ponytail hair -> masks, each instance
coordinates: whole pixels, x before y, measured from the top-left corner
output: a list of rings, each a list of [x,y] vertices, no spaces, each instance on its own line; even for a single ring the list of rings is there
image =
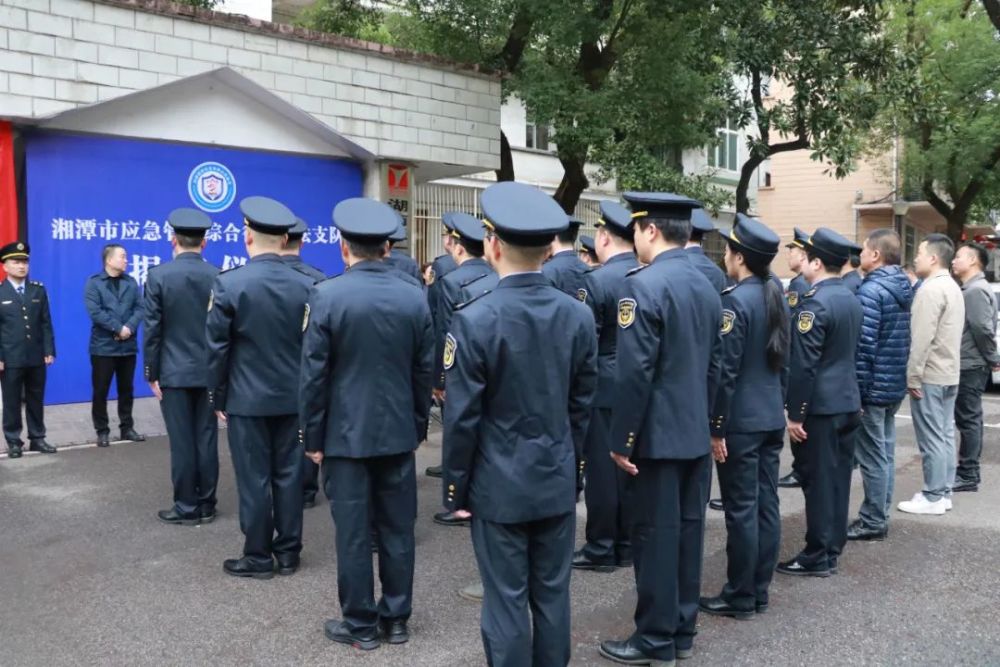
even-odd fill
[[[768,337],[766,350],[768,365],[773,372],[780,372],[784,367],[790,346],[790,320],[783,291],[770,272],[771,259],[767,259],[755,253],[746,252],[741,248],[730,243],[730,251],[742,254],[747,269],[755,276],[762,280],[764,287],[766,319],[768,330]]]

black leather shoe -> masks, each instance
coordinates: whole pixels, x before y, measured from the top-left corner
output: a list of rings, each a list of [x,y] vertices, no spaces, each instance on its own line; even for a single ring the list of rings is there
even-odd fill
[[[978,482],[964,481],[957,481],[952,488],[952,492],[978,492]]]
[[[742,609],[735,607],[720,596],[714,597],[701,597],[699,603],[699,607],[702,612],[712,615],[726,617],[730,617],[741,620],[746,620],[754,617],[756,612],[752,609]]]
[[[723,511],[724,509],[723,501],[720,499],[711,499],[708,504],[708,507],[713,510],[719,511]]]
[[[633,665],[647,665],[655,667],[674,667],[676,660],[662,660],[650,658],[644,654],[628,640],[609,640],[600,643],[599,652],[602,656],[618,664]]]
[[[177,511],[175,507],[168,510],[162,510],[157,512],[157,517],[161,522],[173,525],[194,526],[200,524],[200,517],[196,514],[185,515]]]
[[[847,539],[853,541],[882,541],[886,539],[886,531],[873,530],[864,526],[860,521],[856,521],[849,526],[847,532]]]
[[[34,451],[46,454],[53,454],[57,452],[57,449],[48,443],[43,439],[32,441],[29,446],[29,451]]]
[[[620,568],[629,568],[633,566],[633,559],[631,555],[627,554],[628,555],[623,555],[616,558],[616,566]]]
[[[756,613],[760,614],[767,613],[769,606],[769,602],[762,602],[758,601],[755,605],[755,609]]]
[[[808,566],[799,562],[797,558],[777,564],[776,570],[778,573],[795,576],[829,577],[832,573],[830,568],[825,566]]]
[[[684,660],[689,659],[693,657],[693,648],[681,648],[675,647],[675,655],[676,659],[680,660]]]
[[[613,563],[603,563],[592,560],[581,551],[574,552],[572,563],[573,569],[607,573],[614,572],[616,568]]]
[[[397,645],[407,643],[409,639],[408,629],[406,621],[398,620],[382,620],[380,623],[380,635],[388,644]]]
[[[357,635],[353,633],[345,627],[342,621],[334,620],[330,620],[325,623],[324,631],[328,639],[340,643],[349,645],[355,648],[368,651],[379,648],[380,644],[377,632],[370,635]]]
[[[108,433],[98,433],[97,440],[97,447],[110,447],[110,438]]]
[[[245,557],[238,559],[228,559],[224,561],[224,571],[228,574],[239,577],[246,577],[258,579],[271,579],[274,575],[274,566],[272,562],[271,567],[251,564]]]
[[[288,576],[296,573],[300,565],[300,556],[296,554],[286,555],[276,556],[277,568],[277,572],[279,575]]]
[[[439,512],[434,515],[433,519],[435,523],[446,526],[469,526],[471,522],[470,517],[459,517],[453,512]]]
[[[8,459],[14,459],[21,458],[23,453],[21,445],[16,444],[8,444]]]
[[[316,504],[316,500],[314,495],[312,496],[308,496],[304,497],[303,502],[303,509],[308,509],[314,507]]]
[[[443,470],[442,466],[431,466],[426,468],[425,473],[427,476],[435,478],[443,478]]]
[[[142,442],[146,440],[146,436],[137,432],[133,427],[129,429],[123,430],[120,433],[121,438],[120,439],[125,441]]]
[[[212,522],[216,519],[217,513],[214,507],[212,508],[201,508],[199,511],[199,516],[202,524],[207,524]]]
[[[778,480],[777,485],[781,488],[800,488],[801,484],[799,479],[794,471]]]

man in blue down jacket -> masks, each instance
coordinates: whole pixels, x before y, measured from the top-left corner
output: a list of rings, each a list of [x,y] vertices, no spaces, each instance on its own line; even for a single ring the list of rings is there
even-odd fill
[[[861,471],[865,495],[858,517],[848,528],[848,540],[884,540],[888,531],[888,517],[893,495],[894,479],[895,415],[906,392],[906,371],[910,341],[910,308],[914,297],[907,274],[900,268],[901,246],[899,237],[893,230],[879,229],[868,236],[861,253],[861,266],[866,276],[857,292],[863,311],[862,331],[858,346],[856,366],[862,405],[862,427],[857,443],[856,458]]]

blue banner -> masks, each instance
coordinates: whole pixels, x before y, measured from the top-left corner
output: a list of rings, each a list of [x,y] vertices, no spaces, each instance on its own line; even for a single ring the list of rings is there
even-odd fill
[[[82,299],[87,278],[103,270],[101,256],[103,245],[117,242],[127,249],[130,273],[142,286],[150,267],[171,260],[170,229],[165,219],[173,208],[197,206],[209,214],[214,225],[207,235],[206,259],[224,270],[245,263],[244,222],[237,203],[246,196],[263,195],[282,201],[309,225],[302,253],[303,259],[331,276],[342,272],[338,231],[332,226],[331,213],[338,201],[362,194],[363,178],[361,165],[345,160],[115,138],[44,133],[29,136],[26,143],[28,238],[31,249],[30,278],[45,283],[51,304],[57,352],[56,363],[49,369],[46,404],[90,401],[91,393],[89,346],[90,321]],[[147,396],[151,393],[141,374],[143,365],[140,358],[135,379],[136,396]]]

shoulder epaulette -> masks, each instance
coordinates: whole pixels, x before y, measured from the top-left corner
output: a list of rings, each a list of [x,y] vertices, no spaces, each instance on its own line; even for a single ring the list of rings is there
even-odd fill
[[[625,276],[630,276],[637,273],[642,270],[646,268],[648,265],[642,265],[628,271]]]
[[[488,294],[492,293],[492,290],[488,290],[454,307],[456,312],[475,302]]]
[[[487,272],[476,276],[459,284],[463,288],[481,279],[486,277],[491,274]]]
[[[735,290],[738,286],[738,284],[734,284],[727,287],[722,290],[721,294],[727,294]]]
[[[44,287],[43,283],[39,281],[32,281],[34,280],[28,282],[31,283],[29,284],[40,287]]]
[[[813,287],[808,291],[803,294],[803,298],[809,298],[815,295],[818,289],[819,288]]]

